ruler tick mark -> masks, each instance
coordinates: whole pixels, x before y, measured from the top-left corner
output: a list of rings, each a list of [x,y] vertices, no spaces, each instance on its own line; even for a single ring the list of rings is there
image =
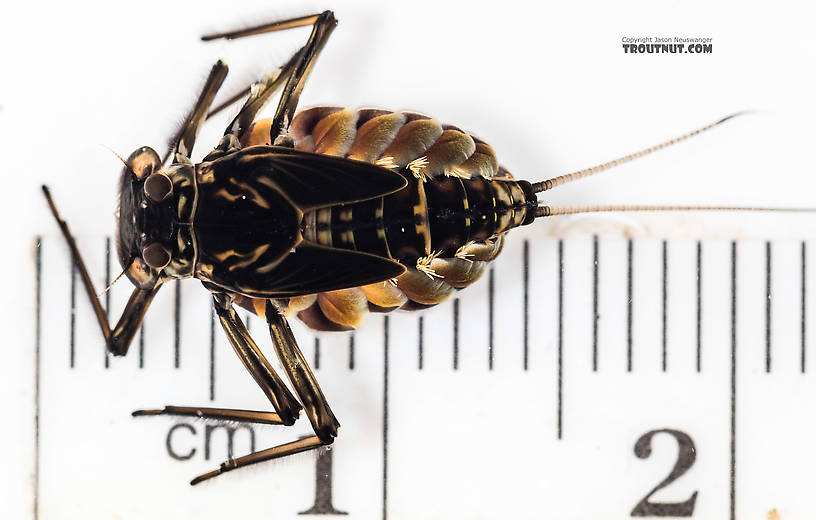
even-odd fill
[[[139,369],[144,369],[144,360],[145,338],[145,327],[143,322],[140,327],[139,336],[139,346],[138,355],[139,359],[138,364]]]
[[[488,363],[489,370],[493,370],[494,358],[494,268],[489,268],[488,287]]]
[[[105,285],[106,289],[109,287],[111,279],[111,264],[110,260],[111,252],[111,241],[110,237],[106,237],[105,242]],[[105,290],[105,316],[109,323],[110,305],[110,290]],[[104,348],[104,367],[108,370],[110,363],[110,358],[107,346],[105,343]]]
[[[702,310],[702,245],[701,241],[697,241],[696,246],[696,370],[699,374],[701,371],[701,358],[702,336],[701,332]]]
[[[180,284],[177,280],[175,283],[174,302],[174,366],[177,370],[180,366],[180,329],[181,303]]]
[[[633,349],[632,342],[633,320],[633,239],[627,240],[627,372],[632,372],[633,366]]]
[[[599,275],[599,242],[598,235],[593,235],[593,284],[592,288],[593,294],[592,299],[593,311],[592,309],[593,323],[592,350],[592,360],[593,372],[598,372],[598,348],[599,302],[598,297]]]
[[[210,307],[210,349],[209,372],[209,397],[210,401],[215,401],[215,326],[216,320],[213,303]]]
[[[561,441],[563,433],[563,293],[564,283],[563,239],[559,239],[558,244],[558,353],[557,400],[557,438]]]
[[[528,371],[529,347],[529,241],[525,239],[523,242],[522,255],[523,294],[523,370]]]
[[[459,299],[455,298],[453,302],[453,370],[458,370],[459,350]],[[492,362],[491,367],[492,369]]]
[[[33,498],[33,520],[39,520],[40,465],[40,409],[41,401],[40,397],[41,385],[41,315],[42,255],[42,240],[39,236],[35,238],[36,258],[36,270],[35,299],[36,303],[35,326],[35,355],[34,422],[35,438]]]
[[[730,478],[729,482],[730,520],[736,520],[736,401],[737,397],[736,393],[737,375],[736,367],[737,361],[737,286],[737,243],[732,240],[731,247],[731,345],[730,388]]]
[[[383,474],[383,485],[382,492],[383,496],[382,513],[382,519],[387,520],[387,494],[388,488],[387,484],[388,476],[388,425],[389,413],[388,404],[389,376],[389,317],[384,315],[383,320],[383,423],[383,466],[382,470]]]
[[[801,373],[806,373],[806,284],[806,242],[802,240],[801,245],[801,307],[800,311],[801,325]]]
[[[423,317],[419,315],[418,320],[418,369],[421,370],[423,369],[424,337],[424,324]]]
[[[352,332],[349,337],[349,361],[348,366],[349,370],[354,370],[355,364],[355,336]]]
[[[663,239],[662,244],[662,371],[667,372],[667,301],[668,279],[667,241]]]
[[[77,271],[75,263],[71,261],[70,290],[70,326],[69,349],[69,365],[72,370],[75,366],[75,349],[76,327],[76,277]]]
[[[766,335],[766,365],[765,369],[767,374],[771,372],[771,348],[772,343],[771,334],[772,300],[772,282],[771,278],[772,262],[772,253],[770,241],[766,241],[766,269],[765,273],[766,277],[765,321]]]

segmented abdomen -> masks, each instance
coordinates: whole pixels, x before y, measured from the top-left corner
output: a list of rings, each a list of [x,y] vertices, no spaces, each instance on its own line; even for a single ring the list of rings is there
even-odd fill
[[[358,327],[369,312],[386,312],[397,309],[414,310],[436,305],[480,278],[487,264],[498,256],[503,246],[505,233],[511,228],[532,222],[535,197],[528,182],[516,180],[499,164],[490,146],[462,130],[417,113],[368,109],[356,110],[321,106],[302,111],[291,121],[290,134],[296,149],[375,163],[399,171],[410,184],[398,193],[373,201],[318,210],[304,216],[304,238],[321,244],[392,256],[406,266],[407,271],[397,279],[369,285],[299,297],[280,302],[289,316],[296,315],[310,327],[319,330],[348,330]],[[269,144],[269,119],[255,122],[241,141],[243,146]],[[238,295],[236,302],[260,315],[264,312],[264,302]],[[361,219],[376,223],[371,226],[360,225]]]

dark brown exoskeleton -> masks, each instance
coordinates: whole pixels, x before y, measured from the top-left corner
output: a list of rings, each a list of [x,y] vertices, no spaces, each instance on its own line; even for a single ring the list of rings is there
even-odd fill
[[[292,425],[303,407],[316,435],[226,461],[217,469],[193,479],[192,485],[236,468],[333,443],[339,426],[295,340],[286,318],[295,315],[317,330],[347,330],[358,326],[367,312],[422,309],[442,302],[456,290],[473,283],[501,250],[505,235],[512,228],[531,223],[536,217],[577,211],[538,206],[536,193],[643,155],[700,132],[725,120],[649,149],[597,167],[533,184],[512,178],[499,164],[491,147],[466,132],[417,113],[317,107],[295,114],[298,98],[316,58],[337,23],[331,11],[206,38],[233,38],[302,26],[313,26],[309,40],[284,66],[269,73],[249,90],[248,98],[215,149],[196,165],[189,159],[200,128],[228,71],[223,61],[214,65],[201,95],[176,138],[170,165],[148,146],[138,149],[127,158],[121,178],[118,223],[118,254],[125,274],[136,286],[117,325],[111,329],[80,254],[46,187],[45,195],[71,250],[111,354],[124,356],[155,294],[166,281],[197,277],[211,293],[218,318],[237,355],[269,399],[275,412],[176,406],[137,411],[134,415],[189,415],[224,420]],[[290,391],[255,344],[235,310],[235,303],[267,319],[275,350],[299,401]],[[256,116],[271,96],[283,88],[274,118],[256,121]]]

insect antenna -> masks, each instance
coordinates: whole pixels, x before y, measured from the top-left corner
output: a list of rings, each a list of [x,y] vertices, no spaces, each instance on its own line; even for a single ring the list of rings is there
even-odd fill
[[[111,290],[111,289],[127,271],[127,267],[121,271],[120,274],[115,277],[102,292],[97,296],[100,298],[106,293]]]
[[[714,122],[685,134],[676,137],[664,142],[621,157],[595,166],[559,176],[532,184],[533,191],[537,193],[549,190],[555,187],[575,181],[583,178],[612,168],[645,156],[678,143],[705,132],[718,126],[735,117],[749,113],[749,111],[741,111],[729,115]]]
[[[100,145],[105,148],[118,158],[123,164],[127,169],[130,169],[127,162],[124,158],[111,148],[106,145],[102,144]]]

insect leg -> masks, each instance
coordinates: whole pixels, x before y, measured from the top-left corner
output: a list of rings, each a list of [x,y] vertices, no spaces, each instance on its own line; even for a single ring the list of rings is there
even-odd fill
[[[306,43],[282,69],[279,78],[287,80],[270,128],[270,137],[273,144],[278,136],[286,131],[295,113],[300,94],[318,55],[323,48],[331,33],[337,25],[337,20],[332,11],[324,11],[319,14],[275,22],[230,32],[211,34],[201,37],[202,40],[207,41],[223,38],[230,40],[247,36],[311,25],[312,33]],[[253,120],[248,117],[243,117],[239,113],[226,132],[237,134],[235,125],[240,122],[239,127],[245,130]],[[254,101],[251,95],[241,112],[248,108]]]
[[[325,15],[325,13],[317,14],[279,21],[233,31],[205,35],[200,38],[204,41],[210,41],[218,39],[226,39],[230,40],[260,34],[285,30],[293,28],[310,26],[314,25],[320,16]],[[252,92],[251,86],[236,94],[212,109],[207,115],[208,118],[215,115]],[[292,66],[304,49],[302,48],[278,71],[281,83],[287,79],[291,71]]]
[[[203,123],[207,117],[209,109],[228,72],[228,66],[220,59],[213,66],[197,101],[184,123],[172,140],[175,145],[170,147],[163,158],[162,164],[166,163],[173,149],[175,149],[175,155],[181,154],[184,158],[189,158],[192,152],[196,138]]]
[[[233,134],[240,139],[242,134],[249,126],[272,94],[286,81],[286,84],[270,128],[270,142],[274,144],[277,137],[287,129],[296,109],[298,101],[307,77],[318,55],[337,23],[333,13],[327,10],[319,14],[305,16],[261,25],[229,32],[211,34],[202,36],[202,40],[207,41],[218,39],[235,39],[248,36],[300,27],[313,26],[312,32],[307,42],[283,67],[268,74],[257,84],[260,88],[250,88],[231,98],[212,110],[208,117],[213,115],[233,103],[243,95],[250,95],[239,113],[226,129],[225,134]]]
[[[318,385],[312,372],[297,345],[293,334],[284,317],[270,300],[266,302],[266,314],[272,338],[280,360],[286,371],[290,381],[304,404],[304,408],[316,435],[294,441],[234,459],[230,459],[221,464],[217,469],[199,476],[192,480],[190,484],[196,484],[231,470],[265,461],[284,457],[330,444],[334,441],[339,425],[329,407],[323,394]]]
[[[208,34],[201,37],[202,41],[210,41],[218,39],[225,39],[230,40],[255,35],[285,30],[293,28],[310,26],[316,24],[320,18],[328,15],[333,18],[331,11],[324,11],[323,13],[276,21],[256,26],[225,32]]]
[[[175,416],[190,416],[222,420],[289,425],[294,423],[301,409],[300,403],[295,399],[254,342],[232,306],[232,297],[222,293],[213,293],[213,300],[217,315],[236,353],[253,378],[270,400],[277,413],[235,409],[177,406],[166,406],[160,409],[137,410],[132,413],[133,416],[170,415]],[[272,450],[263,450],[238,459],[232,459],[222,464],[218,470],[196,478],[190,484],[194,484],[243,465],[251,464],[272,458],[262,455]],[[304,450],[304,441],[298,441],[283,446],[296,445],[292,448],[279,456]],[[237,461],[244,460],[252,461],[236,465]],[[282,446],[273,449],[281,452]]]
[[[147,416],[158,415],[181,416],[189,416],[199,418],[219,420],[271,424],[280,425],[284,423],[279,414],[271,412],[266,412],[251,410],[232,409],[203,407],[191,407],[167,405],[161,409],[143,410],[137,410],[132,413],[133,416]]]
[[[287,320],[271,300],[267,300],[265,313],[274,345],[280,361],[286,372],[290,382],[303,403],[305,412],[310,421],[315,432],[321,441],[325,444],[331,444],[336,436],[339,424],[332,412],[307,362],[299,348]]]
[[[220,464],[219,468],[194,478],[190,483],[194,485],[232,470],[266,461],[275,459],[321,447],[321,446],[326,445],[315,436],[312,436],[256,452],[237,458],[228,460]]]
[[[249,88],[249,96],[239,112],[225,130],[225,135],[234,134],[240,141],[255,119],[257,115],[267,103],[272,95],[280,89],[291,75],[292,71],[300,56],[301,48],[281,69],[275,69],[266,74],[261,80]],[[211,111],[211,116],[223,107],[229,105],[234,100],[230,100]]]
[[[108,350],[115,355],[125,355],[132,340],[141,323],[150,304],[161,286],[159,283],[151,289],[134,289],[123,312],[112,332],[108,322],[107,315],[98,298],[83,259],[75,241],[66,223],[61,217],[47,187],[43,185],[42,189],[50,208],[71,251],[74,262],[80,274],[82,282],[93,308]]]
[[[232,305],[232,300],[228,295],[221,293],[214,293],[213,298],[215,309],[224,330],[238,357],[267,396],[285,425],[292,425],[297,418],[301,409],[301,405],[290,392],[253,340]]]
[[[299,53],[292,73],[282,93],[270,130],[270,137],[273,144],[279,135],[286,131],[295,113],[299,99],[307,78],[319,54],[338,22],[331,11],[325,11],[316,17],[310,38]]]
[[[135,288],[131,294],[121,316],[113,330],[111,335],[107,342],[108,350],[113,354],[119,356],[124,356],[127,352],[136,332],[140,327],[149,306],[161,286],[160,282],[153,289],[145,289]]]

